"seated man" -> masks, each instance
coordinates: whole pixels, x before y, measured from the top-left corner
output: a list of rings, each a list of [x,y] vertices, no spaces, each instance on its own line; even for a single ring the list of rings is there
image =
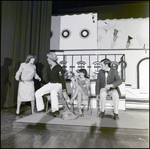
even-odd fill
[[[105,103],[107,95],[110,95],[112,97],[114,108],[114,119],[119,119],[118,114],[119,98],[120,91],[118,87],[121,83],[122,85],[122,81],[119,75],[118,74],[117,70],[113,68],[109,68],[111,67],[111,61],[108,59],[104,59],[102,60],[101,61],[101,65],[102,69],[99,71],[96,82],[96,98],[98,102],[99,100],[99,96],[100,94],[101,111],[99,115],[100,118],[104,118],[103,117],[105,113]]]
[[[86,69],[82,69],[78,70],[79,73],[79,77],[76,77],[72,78],[72,85],[73,85],[72,87],[74,90],[71,100],[71,104],[77,97],[77,106],[79,111],[79,115],[82,116],[84,116],[81,109],[81,104],[83,100],[88,100],[88,98],[90,94],[90,79],[88,78]]]
[[[39,89],[35,92],[36,102],[37,111],[40,111],[44,109],[44,104],[42,96],[45,94],[51,93],[51,106],[52,112],[54,117],[59,116],[58,98],[58,93],[62,90],[65,101],[69,98],[66,91],[66,84],[64,76],[64,70],[57,62],[58,59],[55,53],[53,52],[49,52],[47,55],[47,59],[49,66],[48,64],[47,72],[47,76],[48,80],[47,84],[46,84]]]

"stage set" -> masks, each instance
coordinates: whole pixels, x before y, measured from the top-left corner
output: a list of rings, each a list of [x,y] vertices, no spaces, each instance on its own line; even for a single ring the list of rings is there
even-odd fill
[[[133,133],[134,130],[143,130],[142,132],[149,129],[148,122],[148,117],[143,115],[139,112],[131,113],[126,110],[126,95],[130,90],[130,95],[128,95],[128,99],[137,100],[141,100],[143,97],[143,94],[147,96],[144,98],[149,100],[148,86],[148,70],[141,74],[140,72],[144,72],[141,69],[147,70],[147,65],[149,61],[149,50],[145,50],[150,46],[147,43],[147,37],[144,36],[147,31],[139,30],[142,28],[147,28],[147,23],[149,20],[149,18],[141,19],[126,19],[116,20],[118,19],[110,20],[98,20],[97,13],[91,13],[87,14],[56,16],[52,16],[51,32],[50,45],[50,51],[55,51],[58,57],[58,61],[61,66],[68,71],[72,71],[76,74],[77,70],[83,68],[87,70],[91,83],[91,103],[93,110],[90,116],[89,111],[85,112],[84,117],[79,117],[73,120],[64,120],[58,117],[55,118],[45,112],[37,112],[34,114],[17,120],[13,123],[13,127],[37,127],[49,129],[54,130],[60,130],[83,131],[89,132],[92,131],[99,132],[103,129],[112,129],[112,131],[118,132],[126,131],[126,129],[130,129],[129,133]],[[119,120],[114,120],[112,108],[107,108],[105,112],[105,117],[100,119],[97,115],[96,101],[95,94],[95,85],[98,72],[101,68],[100,61],[105,58],[112,60],[112,65],[118,72],[123,82],[119,87],[121,90],[121,96],[119,100]],[[68,82],[67,83],[68,91],[71,92]],[[144,68],[140,66],[144,63]],[[138,97],[136,96],[138,91]],[[144,41],[141,39],[145,39]]]

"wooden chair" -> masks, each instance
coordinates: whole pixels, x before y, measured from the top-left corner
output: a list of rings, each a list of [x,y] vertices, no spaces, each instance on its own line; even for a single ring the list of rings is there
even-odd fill
[[[92,109],[93,111],[91,101],[91,96],[90,95],[92,94],[90,94],[87,99],[87,100],[82,101],[81,105],[81,109],[84,115],[85,114],[85,110],[86,110],[88,114],[89,111],[89,115],[92,115]],[[77,99],[75,100],[74,101],[72,107],[73,105],[72,109],[74,112],[75,113],[76,108],[77,110]],[[73,87],[72,89],[72,91],[73,89],[72,94],[74,91]],[[90,91],[91,93],[91,88]],[[72,85],[71,84],[71,86],[72,86]]]
[[[85,109],[88,113],[89,110],[89,115],[92,115],[92,109],[93,111],[91,104],[91,97],[89,96],[87,100],[82,101],[81,105],[81,109],[83,113],[84,115],[85,113]],[[73,108],[74,114],[77,107],[77,100],[74,100],[73,104]]]
[[[49,93],[47,94],[45,94],[44,97],[45,97],[47,101],[46,102],[46,113],[50,112],[51,110],[51,108],[49,108],[49,103],[51,103],[51,94]],[[59,108],[60,109],[64,107],[64,99],[60,98],[60,96],[58,96],[58,100],[59,106],[58,104]]]

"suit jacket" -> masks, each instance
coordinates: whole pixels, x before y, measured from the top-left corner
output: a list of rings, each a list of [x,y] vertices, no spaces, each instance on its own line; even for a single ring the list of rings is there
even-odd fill
[[[107,84],[113,84],[114,88],[110,88],[110,90],[115,88],[118,92],[120,96],[120,93],[121,95],[120,90],[118,86],[123,83],[122,82],[122,81],[119,75],[118,74],[117,70],[113,68],[110,68],[109,72],[108,73],[107,80]],[[100,70],[97,77],[96,84],[96,95],[99,95],[100,93],[100,89],[105,87],[105,72],[104,70]]]

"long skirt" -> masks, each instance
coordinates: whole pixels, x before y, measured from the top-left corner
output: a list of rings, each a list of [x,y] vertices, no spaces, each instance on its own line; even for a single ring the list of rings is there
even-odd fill
[[[18,91],[18,95],[17,100],[23,102],[35,100],[35,95],[34,94],[35,92],[34,81],[19,81]]]

